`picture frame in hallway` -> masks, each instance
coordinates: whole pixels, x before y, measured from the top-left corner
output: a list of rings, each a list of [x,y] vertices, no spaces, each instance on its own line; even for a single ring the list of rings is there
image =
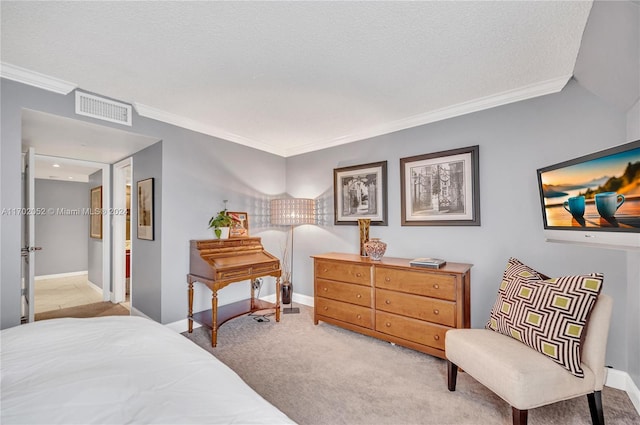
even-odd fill
[[[90,203],[91,207],[90,214],[90,237],[97,239],[102,239],[102,186],[98,186],[90,190]]]
[[[149,178],[137,182],[137,238],[144,240],[154,240],[154,178]]]
[[[371,225],[387,225],[387,161],[377,162],[334,169],[334,225],[357,225],[358,219],[364,218],[371,220]]]
[[[400,159],[401,203],[401,226],[480,225],[479,166],[479,145],[409,157]]]

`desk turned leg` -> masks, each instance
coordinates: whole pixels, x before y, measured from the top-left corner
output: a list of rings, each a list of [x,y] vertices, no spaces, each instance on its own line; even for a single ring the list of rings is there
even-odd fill
[[[280,320],[281,307],[280,306],[281,290],[281,286],[280,277],[276,277],[276,301],[275,312],[276,322],[279,322]]]
[[[188,333],[192,333],[193,331],[193,321],[192,319],[193,315],[193,306],[194,290],[193,283],[189,278],[188,285]]]
[[[218,306],[217,291],[214,290],[212,293],[212,348],[217,346],[217,319],[218,313],[217,315]]]

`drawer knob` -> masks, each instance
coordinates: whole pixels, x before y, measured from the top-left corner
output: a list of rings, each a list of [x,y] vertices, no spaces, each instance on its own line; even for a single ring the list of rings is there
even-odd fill
[[[385,325],[387,327],[391,327],[391,323],[390,322],[386,322]]]
[[[392,281],[391,280],[391,278],[387,276],[386,278],[385,276],[385,281],[388,282]]]
[[[357,317],[357,319],[361,319],[361,314],[358,314]]]
[[[439,335],[434,335],[434,340],[438,341],[440,339]]]
[[[438,309],[434,309],[433,312],[436,316],[437,315],[439,314],[439,310]]]
[[[327,287],[323,287],[323,291],[326,291],[324,292],[328,291],[328,288]]]
[[[388,298],[386,301],[385,299],[385,304],[389,305],[390,303],[391,305],[391,302]]]
[[[439,285],[438,284],[434,284],[433,287],[435,289],[439,289]]]
[[[356,272],[356,277],[361,277],[362,275],[359,271],[357,274]]]
[[[329,269],[325,268],[324,267],[323,272],[327,272],[328,270]]]
[[[362,295],[358,293],[357,295],[356,293],[356,298],[360,299],[361,297],[362,299]]]
[[[322,308],[324,309],[322,310],[327,311],[328,309],[328,307],[326,306]]]

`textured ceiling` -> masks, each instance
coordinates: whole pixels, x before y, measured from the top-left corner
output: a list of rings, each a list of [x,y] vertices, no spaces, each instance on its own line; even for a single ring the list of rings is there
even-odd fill
[[[2,2],[1,59],[4,65],[10,64],[73,83],[79,88],[134,104],[139,113],[284,156],[311,151],[560,90],[572,74],[592,2],[536,1],[504,2],[54,2]]]
[[[159,141],[155,138],[139,135],[116,129],[32,110],[24,109],[22,113],[22,126],[21,130],[23,151],[30,147],[34,148],[37,155],[36,159],[35,176],[42,179],[65,180],[84,182],[88,182],[88,176],[99,169],[94,167],[79,166],[62,159],[69,158],[76,160],[110,164],[115,163]],[[61,167],[53,167],[54,163]]]

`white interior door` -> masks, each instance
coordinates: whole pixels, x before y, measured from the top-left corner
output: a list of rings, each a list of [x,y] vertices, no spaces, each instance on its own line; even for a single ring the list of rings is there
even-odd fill
[[[22,252],[23,264],[23,276],[22,283],[23,287],[22,308],[23,321],[32,322],[35,320],[35,287],[34,283],[35,265],[35,251],[42,248],[35,247],[35,176],[34,168],[35,162],[35,152],[34,148],[29,148],[24,157],[24,178],[23,182],[24,198],[23,231],[24,231]]]
[[[120,213],[127,210],[127,184],[130,185],[132,169],[132,158],[128,158],[113,165],[113,178],[114,182],[113,193],[113,205],[114,209],[113,222],[113,297],[112,302],[119,303],[126,301],[126,258],[127,234],[126,230],[127,224],[127,215]]]

